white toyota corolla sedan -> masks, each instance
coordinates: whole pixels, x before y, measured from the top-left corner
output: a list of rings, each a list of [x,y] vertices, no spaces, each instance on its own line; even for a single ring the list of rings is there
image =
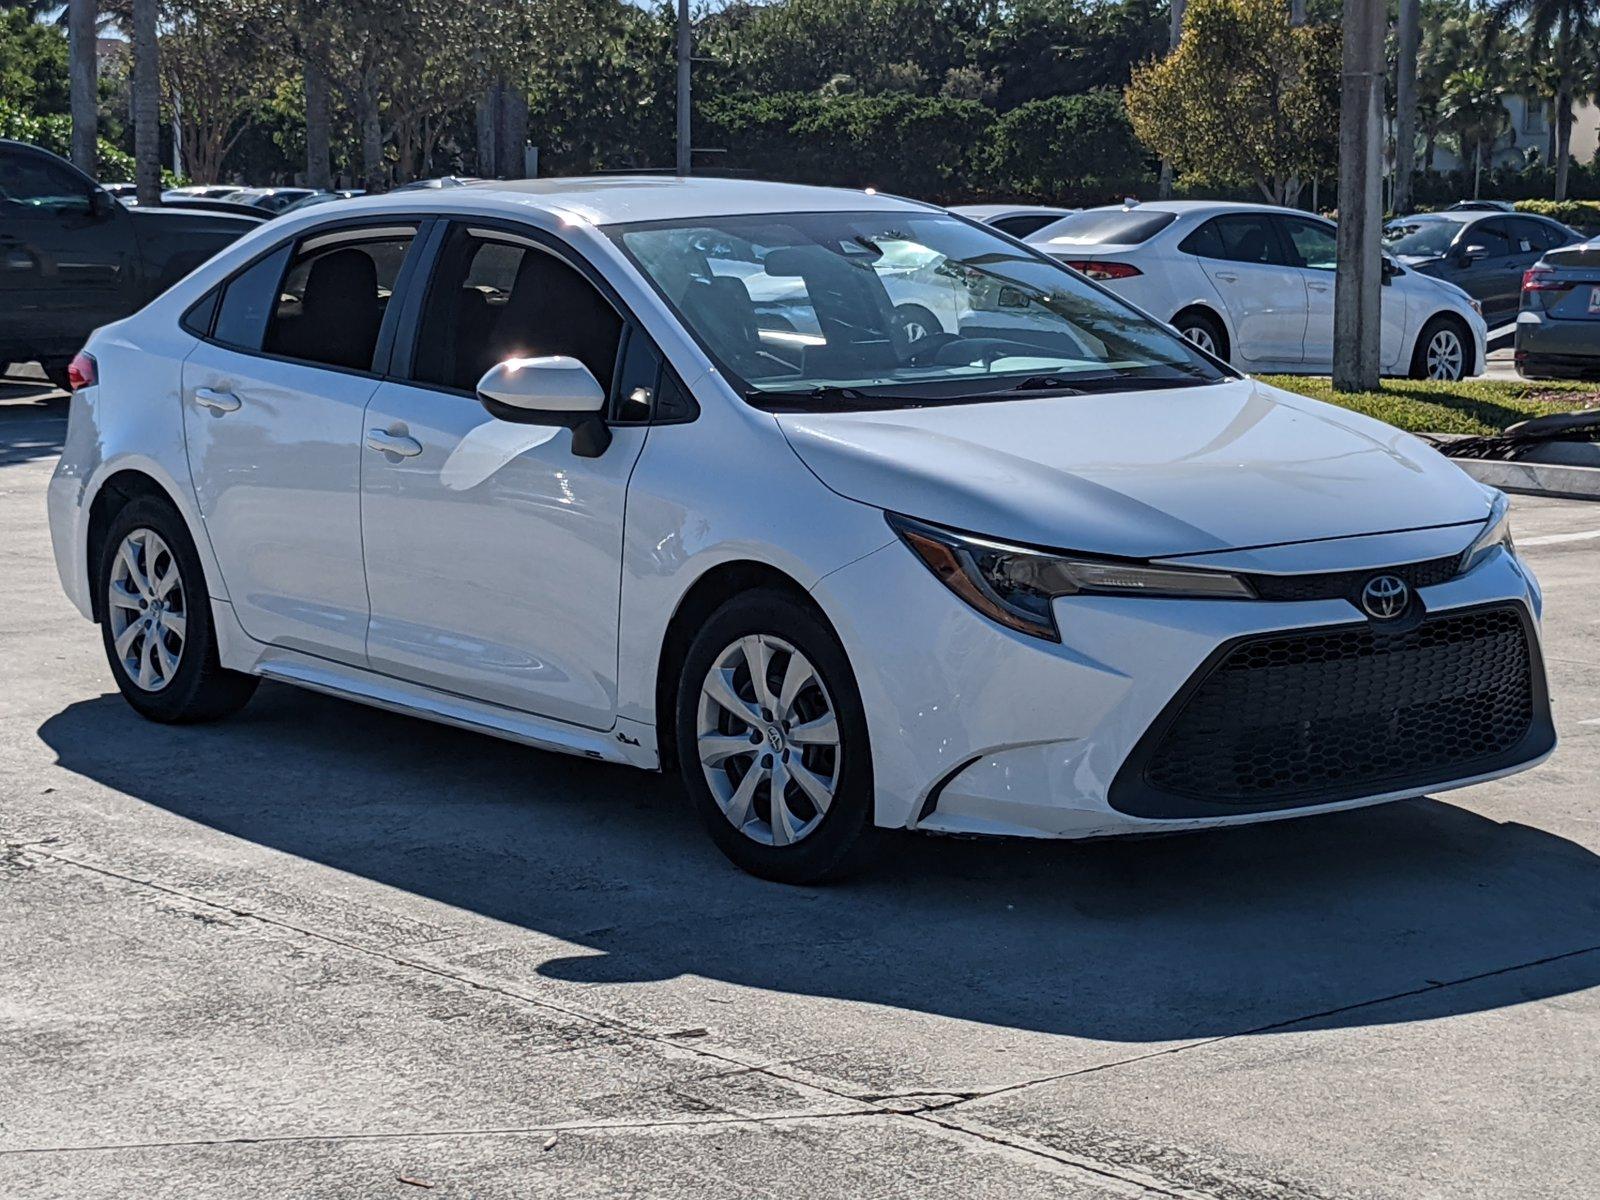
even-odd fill
[[[1096,284],[990,230],[937,209],[877,195],[743,181],[604,178],[485,184],[348,201],[287,216],[253,231],[132,317],[97,331],[77,359],[68,440],[48,494],[54,547],[66,592],[100,629],[117,684],[133,708],[159,722],[205,721],[238,709],[263,677],[594,759],[678,771],[714,838],[735,863],[772,879],[817,881],[864,859],[881,828],[1067,838],[1182,830],[1326,811],[1459,786],[1529,767],[1554,746],[1539,643],[1540,590],[1513,550],[1504,502],[1418,440],[1378,422],[1244,379]],[[913,338],[895,313],[912,302],[945,317]]]
[[[1327,375],[1332,368],[1334,329],[1335,225],[1319,216],[1294,209],[1253,204],[1200,201],[1165,201],[1085,210],[1039,229],[1027,237],[1044,251],[1097,280],[1174,327],[1198,345],[1248,371]],[[1488,330],[1477,304],[1462,288],[1401,265],[1386,258],[1381,307],[1381,370],[1386,375],[1452,380],[1484,372]]]

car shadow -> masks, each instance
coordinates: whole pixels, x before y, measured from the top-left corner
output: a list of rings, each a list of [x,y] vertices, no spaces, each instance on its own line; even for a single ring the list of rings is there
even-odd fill
[[[792,993],[838,997],[1003,1026],[1121,1042],[1152,1042],[1263,1031],[1291,1020],[1338,1026],[1417,1020],[1497,1007],[1600,984],[1600,953],[1572,957],[1561,972],[1506,970],[1600,944],[1600,863],[1589,850],[1552,834],[1431,800],[1183,837],[1083,844],[967,841],[893,835],[875,872],[832,888],[789,888],[743,876],[714,851],[670,779],[535,750],[269,683],[241,715],[213,726],[173,728],[141,722],[115,694],[78,702],[48,719],[38,731],[64,767],[141,801],[239,838],[584,947],[536,968],[544,976],[579,982],[647,982],[685,974]],[[1403,1010],[1370,1002],[1413,992]]]
[[[0,377],[0,467],[18,464],[59,454],[65,437],[68,395],[45,381],[7,375]]]

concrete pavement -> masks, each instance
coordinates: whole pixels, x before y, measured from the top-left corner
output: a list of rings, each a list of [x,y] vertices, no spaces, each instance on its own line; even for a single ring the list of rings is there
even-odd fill
[[[177,730],[140,722],[114,693],[96,633],[59,595],[43,520],[43,490],[63,428],[62,406],[22,387],[0,387],[0,647],[0,1194],[7,1197],[890,1196],[1513,1197],[1600,1194],[1600,606],[1600,505],[1518,498],[1517,535],[1547,586],[1549,664],[1563,746],[1537,772],[1429,801],[1184,839],[1073,846],[898,839],[876,875],[832,890],[775,888],[729,869],[664,779],[549,755],[270,684],[233,721]]]

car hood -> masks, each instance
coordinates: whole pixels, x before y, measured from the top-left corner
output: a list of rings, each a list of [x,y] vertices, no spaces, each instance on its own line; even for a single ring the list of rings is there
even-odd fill
[[[855,500],[958,529],[1027,544],[1131,557],[1154,558],[1481,521],[1489,511],[1485,490],[1421,440],[1369,418],[1244,379],[1194,388],[983,403],[864,413],[778,414],[777,421],[799,457],[833,491]]]
[[[131,206],[126,210],[140,232],[156,233],[164,237],[182,236],[190,232],[220,237],[237,238],[259,227],[261,222],[248,216],[178,206],[141,208]]]

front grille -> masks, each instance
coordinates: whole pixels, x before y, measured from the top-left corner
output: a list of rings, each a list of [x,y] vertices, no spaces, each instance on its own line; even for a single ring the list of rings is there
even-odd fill
[[[1138,815],[1165,816],[1329,802],[1483,774],[1534,757],[1553,744],[1542,676],[1534,660],[1528,627],[1518,608],[1504,606],[1430,616],[1405,631],[1390,631],[1371,623],[1247,638],[1226,647],[1198,673],[1136,748],[1112,787],[1112,805]]]
[[[1395,575],[1404,580],[1413,591],[1446,582],[1458,573],[1460,555],[1452,556],[1386,568],[1282,576],[1255,574],[1245,576],[1260,599],[1272,601],[1299,601],[1342,598],[1357,602],[1362,587],[1377,574]]]

